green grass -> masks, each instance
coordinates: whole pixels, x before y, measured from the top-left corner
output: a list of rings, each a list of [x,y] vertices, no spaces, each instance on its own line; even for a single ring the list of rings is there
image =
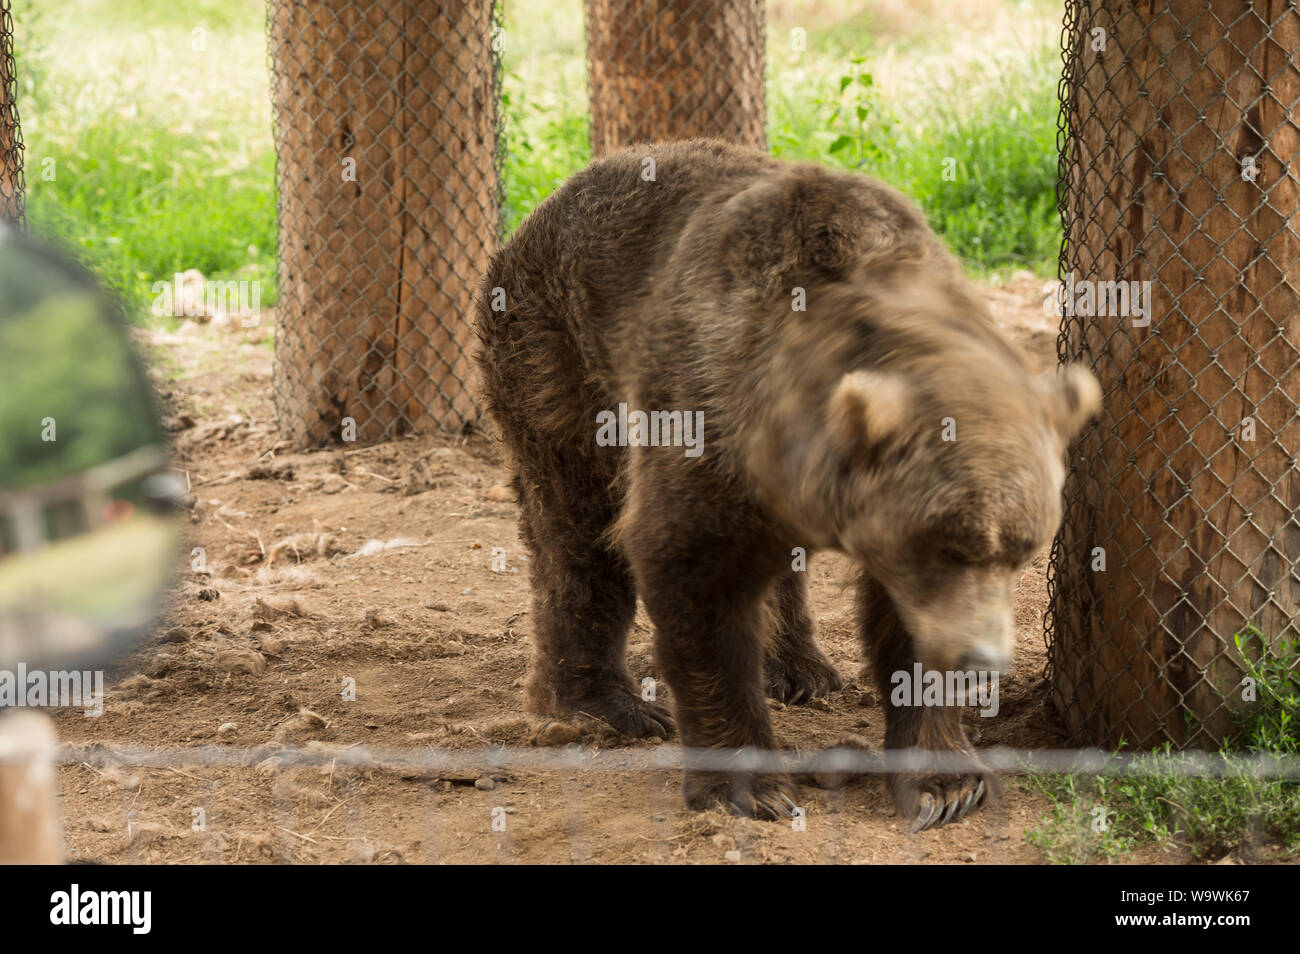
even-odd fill
[[[135,306],[148,304],[150,284],[194,267],[211,279],[237,278],[263,281],[264,299],[274,300],[275,201],[270,187],[275,166],[270,152],[245,166],[233,168],[215,145],[196,135],[178,136],[160,124],[137,120],[106,121],[86,127],[62,152],[57,181],[32,190],[27,215],[33,229],[52,231],[82,250],[82,258],[111,286]]]
[[[507,233],[512,233],[531,211],[568,177],[582,168],[590,160],[589,119],[585,111],[556,114],[529,98],[527,92],[509,82],[503,93],[503,110],[507,127],[507,145],[504,168],[506,182],[505,215]]]
[[[532,210],[569,176],[590,162],[588,102],[586,84],[581,3],[540,2],[526,5],[508,2],[504,3],[506,44],[503,56],[503,115],[505,122],[505,221],[510,234]]]
[[[205,0],[176,6],[144,0],[63,0],[53,3],[16,0],[15,15],[21,116],[26,144],[27,216],[30,227],[72,249],[139,313],[151,301],[150,285],[192,267],[212,278],[262,280],[265,300],[274,300],[275,201],[261,2],[257,0]],[[200,28],[203,50],[193,49]]]
[[[263,0],[15,0],[21,107],[27,150],[28,218],[32,228],[69,244],[140,313],[149,304],[151,284],[193,267],[212,279],[260,279],[264,304],[274,301],[275,249],[274,157],[267,75]],[[769,139],[775,155],[864,170],[915,197],[951,248],[978,274],[1016,266],[1050,273],[1059,241],[1054,188],[1058,12],[1045,0],[973,5],[971,17],[959,17],[944,3],[921,3],[918,13],[901,16],[897,7],[822,0],[806,15],[798,4],[774,3],[769,11]],[[505,221],[509,232],[562,181],[590,160],[581,0],[505,0]],[[807,49],[794,52],[788,39],[794,26],[806,30]],[[192,49],[196,30],[203,30],[204,50]]]
[[[1236,706],[1233,737],[1223,751],[1230,770],[1218,778],[1175,774],[1189,756],[1172,751],[1169,746],[1137,758],[1134,775],[1090,777],[1076,774],[1028,776],[1020,783],[1028,790],[1044,796],[1052,803],[1048,814],[1025,837],[1053,863],[1084,863],[1108,860],[1142,845],[1181,845],[1198,858],[1213,858],[1243,847],[1253,850],[1261,844],[1275,845],[1288,855],[1300,854],[1300,781],[1256,777],[1234,754],[1296,756],[1300,751],[1300,640],[1286,639],[1271,649],[1257,629],[1250,627],[1234,638],[1248,678],[1255,680],[1255,702]]]
[[[866,172],[902,190],[923,208],[931,225],[977,274],[1008,268],[1025,268],[1044,275],[1053,271],[1061,236],[1056,201],[1057,159],[1056,144],[1058,53],[1054,42],[1039,36],[1027,45],[986,57],[944,59],[942,70],[922,68],[913,75],[897,76],[897,66],[881,50],[853,53],[839,60],[777,64],[778,78],[768,87],[771,116],[770,143],[775,156],[823,162]]]

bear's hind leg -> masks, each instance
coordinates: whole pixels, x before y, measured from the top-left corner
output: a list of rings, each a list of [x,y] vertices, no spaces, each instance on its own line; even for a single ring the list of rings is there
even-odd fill
[[[976,757],[962,727],[960,706],[893,705],[894,673],[903,672],[911,679],[916,656],[911,639],[886,592],[876,581],[866,577],[859,586],[860,631],[872,657],[872,665],[882,705],[886,708],[885,745],[888,753],[904,750],[969,757],[969,770],[942,772],[925,768],[891,771],[887,776],[887,784],[900,818],[912,820],[911,832],[934,828],[961,820],[1000,792],[996,776],[985,769]],[[886,769],[898,757],[886,755]]]
[[[636,591],[627,561],[607,544],[604,536],[617,512],[610,490],[593,476],[594,469],[581,462],[568,467],[549,447],[548,451],[521,456],[516,484],[521,514],[520,529],[531,555],[530,569],[533,597],[533,656],[526,684],[527,706],[533,713],[562,717],[581,713],[598,717],[626,736],[667,738],[676,726],[665,706],[644,700],[625,663],[626,635],[635,614]]]
[[[814,624],[808,605],[807,583],[803,572],[788,571],[778,579],[769,598],[774,624],[768,633],[764,656],[764,673],[767,696],[789,704],[806,704],[815,698],[825,696],[843,687],[842,677],[817,644],[813,636]]]

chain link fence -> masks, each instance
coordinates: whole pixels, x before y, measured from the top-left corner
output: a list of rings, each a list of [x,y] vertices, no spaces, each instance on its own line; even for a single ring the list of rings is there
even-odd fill
[[[478,0],[433,8],[408,0],[337,0],[315,5],[269,0],[268,14],[278,169],[280,268],[275,390],[282,431],[294,444],[388,440],[416,430],[458,430],[479,420],[470,354],[472,300],[480,277],[502,236],[501,8],[498,0]],[[589,0],[587,16],[593,147],[597,154],[634,142],[713,135],[764,148],[764,0]]]
[[[586,0],[587,53],[591,108],[591,140],[594,154],[601,155],[633,143],[712,136],[766,150],[764,77],[765,0]]]
[[[1300,95],[1300,18],[1294,2],[1229,3],[1181,0],[1159,5],[1133,5],[1115,0],[1070,0],[1066,3],[1059,131],[1062,223],[1059,359],[1091,365],[1103,385],[1103,406],[1094,423],[1072,447],[1063,523],[1049,565],[1048,673],[1052,697],[1076,743],[1217,746],[1234,735],[1234,716],[1265,691],[1258,676],[1295,668],[1296,618],[1300,605],[1300,471],[1300,414],[1300,343],[1296,222],[1300,136],[1293,113]]]
[[[21,227],[24,221],[25,201],[24,197],[23,146],[17,104],[17,84],[14,53],[14,28],[10,0],[0,0],[0,223]]]
[[[479,418],[471,384],[470,321],[474,291],[501,236],[500,8],[496,0],[434,5],[407,0],[327,0],[321,3],[269,0],[268,14],[278,176],[280,259],[275,391],[282,431],[295,444],[388,440],[416,430],[458,430]]]

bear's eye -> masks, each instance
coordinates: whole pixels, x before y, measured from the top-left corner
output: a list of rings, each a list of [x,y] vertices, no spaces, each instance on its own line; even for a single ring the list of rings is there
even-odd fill
[[[972,555],[960,549],[950,546],[945,546],[940,549],[940,555],[946,560],[961,566],[969,566],[974,565],[977,561]]]

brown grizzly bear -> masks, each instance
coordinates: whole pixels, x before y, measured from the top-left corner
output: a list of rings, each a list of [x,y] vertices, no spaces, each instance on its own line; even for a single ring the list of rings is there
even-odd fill
[[[840,550],[860,566],[861,630],[887,707],[886,748],[969,753],[958,706],[896,707],[890,697],[895,672],[1004,669],[1012,651],[1011,590],[1019,570],[1058,524],[1065,442],[1096,408],[1096,380],[1080,369],[1042,379],[996,327],[983,301],[909,201],[874,180],[705,140],[634,147],[589,165],[539,206],[492,262],[479,297],[477,320],[484,397],[511,454],[534,595],[534,657],[526,688],[529,708],[545,715],[587,712],[632,736],[680,734],[684,746],[728,750],[776,748],[764,693],[795,703],[836,691],[842,679],[814,641],[804,575],[791,569],[793,548]],[[895,772],[888,781],[899,813],[922,829],[958,820],[984,800],[994,782],[975,762],[970,773]],[[793,785],[783,773],[687,769],[683,788],[690,807],[721,805],[761,818],[788,814]],[[657,656],[675,711],[643,699],[626,667],[623,648],[639,594],[654,624]]]

